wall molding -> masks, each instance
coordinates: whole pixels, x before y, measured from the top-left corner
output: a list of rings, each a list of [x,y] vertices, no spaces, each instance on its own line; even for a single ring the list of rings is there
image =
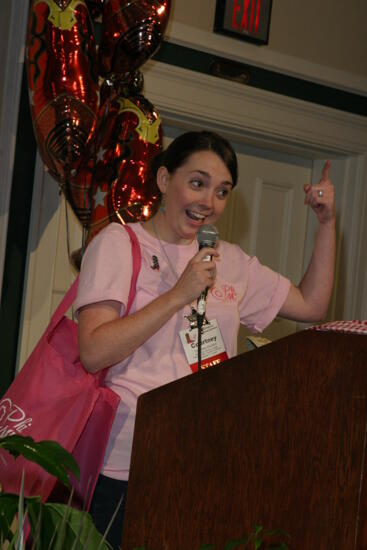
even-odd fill
[[[166,123],[168,119],[173,122],[198,120],[224,131],[228,130],[242,141],[241,135],[246,132],[246,142],[250,137],[257,145],[259,141],[264,146],[267,140],[274,146],[316,158],[320,156],[320,150],[329,151],[343,155],[362,154],[367,150],[367,118],[263,90],[253,88],[171,65],[153,61],[149,61],[145,66],[145,95],[161,111]]]
[[[202,51],[215,55],[226,57],[234,61],[252,64],[268,70],[275,70],[283,74],[311,81],[316,83],[338,88],[346,91],[363,95],[367,95],[367,78],[362,76],[304,60],[298,57],[286,55],[272,50],[268,47],[262,47],[251,44],[245,44],[228,37],[172,21],[168,28],[167,39],[176,44],[187,47],[196,48]]]

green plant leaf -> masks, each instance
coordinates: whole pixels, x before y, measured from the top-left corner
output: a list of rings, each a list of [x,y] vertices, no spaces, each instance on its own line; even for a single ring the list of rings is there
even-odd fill
[[[106,542],[102,541],[103,537],[97,530],[94,525],[90,515],[86,512],[77,510],[68,505],[52,503],[40,503],[40,506],[31,502],[27,504],[32,533],[36,528],[38,521],[39,514],[42,513],[42,519],[39,540],[39,549],[49,548],[52,540],[52,548],[65,548],[77,550],[84,550],[86,547],[89,550],[107,550],[112,547]]]
[[[38,464],[48,472],[58,478],[65,486],[70,487],[70,484],[68,471],[72,472],[79,481],[80,477],[80,472],[79,467],[72,455],[65,450],[60,444],[54,441],[47,441],[35,442],[32,438],[18,435],[11,435],[0,440],[0,448],[4,448],[16,458],[20,455],[29,460]]]
[[[20,493],[18,501],[18,513],[17,517],[18,525],[17,531],[18,535],[17,546],[17,550],[23,550],[24,546],[24,526],[25,520],[27,515],[24,509],[24,469],[22,473]]]
[[[18,502],[19,498],[18,495],[10,494],[0,493],[0,540],[4,541],[6,540],[10,541],[13,537],[13,534],[10,529],[18,508]]]

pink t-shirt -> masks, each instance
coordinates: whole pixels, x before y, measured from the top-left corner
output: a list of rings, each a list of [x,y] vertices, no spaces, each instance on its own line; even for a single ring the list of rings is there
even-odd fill
[[[105,462],[101,473],[112,478],[128,480],[137,398],[143,393],[162,385],[191,374],[179,335],[180,331],[189,327],[185,315],[190,315],[191,309],[189,305],[172,317],[165,325],[124,361],[111,367],[106,377],[106,384],[120,396],[121,400],[113,426],[105,458]],[[255,332],[260,332],[272,321],[285,301],[290,285],[289,280],[260,264],[258,260],[247,255],[236,245],[219,240],[218,249],[221,258],[217,263],[216,285],[208,291],[206,311],[207,318],[217,320],[229,359],[237,353],[237,335],[240,322]],[[115,300],[122,304],[121,310],[123,314],[128,299],[132,270],[131,244],[128,234],[120,224],[112,223],[102,230],[89,245],[83,257],[78,293],[75,305],[76,310],[85,305],[105,300]],[[140,223],[130,224],[140,242],[142,257],[141,269],[137,280],[136,295],[130,313],[138,310],[171,288],[177,281],[172,266],[178,276],[182,273],[188,262],[198,251],[197,241],[187,245],[162,244],[171,264],[170,266],[158,240],[149,234]],[[153,256],[158,257],[159,269],[153,269]]]

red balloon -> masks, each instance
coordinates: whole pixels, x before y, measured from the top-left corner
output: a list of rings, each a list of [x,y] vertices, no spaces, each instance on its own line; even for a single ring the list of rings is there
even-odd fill
[[[127,98],[120,94],[107,103],[100,127],[98,131],[98,142],[92,186],[92,211],[89,226],[88,242],[100,229],[112,221],[118,221],[122,223],[133,222],[148,219],[157,210],[159,201],[159,193],[155,182],[151,176],[149,167],[152,157],[162,149],[162,137],[161,120],[153,105],[141,95],[137,95]]]
[[[82,167],[77,175],[67,180],[63,187],[64,193],[73,210],[80,221],[84,226],[88,226],[91,213],[91,193],[92,175],[94,170],[95,160],[95,155],[93,154],[87,163]],[[101,107],[96,130],[96,136],[100,135],[98,129],[102,125],[104,117],[108,111],[106,106],[120,93],[125,97],[136,95],[142,91],[144,81],[143,76],[138,70],[132,73],[129,73],[125,79],[106,79],[100,87],[100,99]]]
[[[105,5],[103,14],[101,40],[99,47],[99,56],[100,74],[104,76],[112,73],[123,74],[135,70],[151,56],[159,46],[168,22],[170,7],[170,0],[110,0]]]
[[[93,157],[85,164],[84,164],[77,175],[67,180],[63,185],[63,189],[66,199],[69,203],[77,217],[83,226],[87,227],[88,226],[91,214],[91,190],[94,162]]]
[[[97,118],[98,100],[98,78],[96,72],[96,55],[95,44],[90,17],[84,0],[33,0],[29,17],[27,40],[27,70],[32,119],[36,138],[42,159],[55,179],[62,183],[67,182],[70,176],[77,175],[83,163],[87,161],[90,154],[89,148],[94,136]]]
[[[123,77],[119,75],[113,74],[106,78],[102,83],[100,87],[100,104],[102,107],[101,113],[103,113],[106,102],[111,100],[114,96],[121,95],[125,97],[134,96],[138,94],[141,94],[144,86],[144,78],[142,73],[138,70],[126,74]]]
[[[101,16],[103,12],[103,8],[105,0],[86,0],[87,6],[91,15],[93,19],[97,19]]]

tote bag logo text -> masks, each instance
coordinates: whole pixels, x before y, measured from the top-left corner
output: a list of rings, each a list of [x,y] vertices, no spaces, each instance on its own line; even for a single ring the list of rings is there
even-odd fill
[[[5,398],[0,401],[0,439],[7,436],[20,434],[24,430],[32,425],[32,418],[30,417],[26,418],[26,412],[18,406],[9,398]]]

